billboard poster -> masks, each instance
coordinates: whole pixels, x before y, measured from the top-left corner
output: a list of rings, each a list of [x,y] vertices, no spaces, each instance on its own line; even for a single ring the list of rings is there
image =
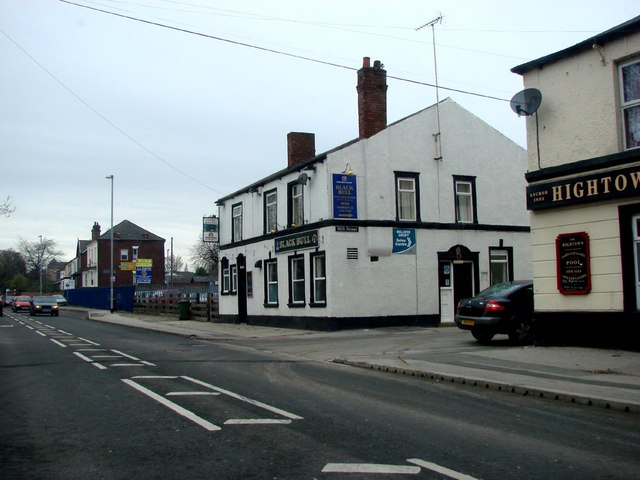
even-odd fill
[[[211,217],[203,217],[203,242],[218,242],[218,219],[215,215]]]
[[[339,174],[333,174],[332,179],[333,201],[333,215],[334,219],[357,219],[357,184],[355,175]]]

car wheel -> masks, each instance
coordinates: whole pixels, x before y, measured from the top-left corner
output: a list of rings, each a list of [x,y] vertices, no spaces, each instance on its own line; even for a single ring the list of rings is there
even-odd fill
[[[473,336],[478,342],[482,344],[486,344],[490,342],[494,336],[495,335],[493,332],[485,330],[477,329],[472,329],[471,332]]]
[[[531,318],[515,318],[513,321],[513,326],[512,330],[508,333],[509,339],[513,344],[519,345],[523,345],[530,344],[533,339],[533,323]]]

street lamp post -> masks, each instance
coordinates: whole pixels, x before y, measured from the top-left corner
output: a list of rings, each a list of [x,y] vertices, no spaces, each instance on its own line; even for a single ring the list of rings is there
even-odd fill
[[[113,231],[113,187],[114,175],[110,175],[105,178],[111,180],[111,217],[110,240],[110,312],[113,313],[114,311],[114,254]]]
[[[43,292],[43,281],[42,272],[43,264],[42,266],[43,260],[42,262],[43,257],[42,242],[42,235],[39,235],[40,243],[40,253],[39,255],[40,259],[39,264],[40,262],[39,269],[39,292],[41,296]]]

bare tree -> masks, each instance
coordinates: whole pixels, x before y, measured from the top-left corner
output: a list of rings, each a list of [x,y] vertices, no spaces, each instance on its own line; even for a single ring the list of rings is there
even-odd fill
[[[185,264],[182,258],[178,255],[173,255],[173,260],[171,255],[167,255],[165,258],[165,272],[177,272],[181,271],[185,268]]]
[[[38,273],[55,258],[63,255],[62,251],[57,249],[57,244],[54,240],[41,237],[41,240],[31,242],[19,237],[18,248],[19,253],[22,255],[26,264],[27,268],[36,273]]]
[[[1,205],[0,203],[0,216],[4,216],[8,217],[15,211],[15,207],[11,203],[11,197],[7,196],[5,200]]]
[[[219,244],[216,242],[204,242],[201,237],[194,243],[190,250],[192,266],[203,268],[210,274],[216,274],[219,256]]]

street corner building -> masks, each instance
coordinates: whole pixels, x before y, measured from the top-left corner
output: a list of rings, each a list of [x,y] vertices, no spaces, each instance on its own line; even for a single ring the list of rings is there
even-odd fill
[[[497,282],[531,278],[530,228],[525,195],[526,151],[449,98],[391,124],[387,124],[387,77],[382,63],[365,58],[357,76],[357,93],[359,137],[322,154],[316,154],[314,133],[294,132],[287,135],[287,167],[218,200],[220,228],[220,320],[320,330],[398,325],[436,325],[453,322],[457,301]]]
[[[640,32],[640,16],[563,50],[513,68],[512,72],[522,75],[525,88],[537,90],[539,107],[527,120],[528,170],[527,205],[531,215],[533,270],[535,297],[535,321],[542,336],[564,341],[584,340],[640,346]]]

